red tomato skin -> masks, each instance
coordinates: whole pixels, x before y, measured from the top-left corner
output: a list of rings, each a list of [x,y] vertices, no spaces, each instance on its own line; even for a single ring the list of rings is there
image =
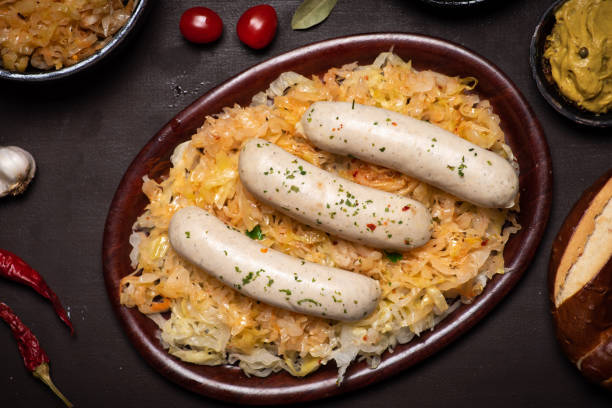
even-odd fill
[[[179,27],[182,34],[188,41],[200,44],[209,43],[215,41],[221,36],[223,29],[223,22],[217,13],[210,9],[205,7],[193,7],[185,11],[182,15],[180,19]]]
[[[238,21],[237,26],[237,33],[240,40],[248,46],[254,49],[261,49],[269,45],[274,38],[277,30],[278,20],[275,9],[271,6],[266,4],[262,4],[250,8],[244,12]]]

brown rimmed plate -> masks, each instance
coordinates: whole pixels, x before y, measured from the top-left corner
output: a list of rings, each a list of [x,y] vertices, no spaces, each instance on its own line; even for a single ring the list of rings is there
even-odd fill
[[[389,33],[359,35],[329,40],[302,47],[259,64],[239,74],[203,95],[175,117],[148,142],[133,161],[122,179],[111,204],[105,228],[103,246],[103,271],[110,300],[129,338],[148,363],[167,378],[188,389],[216,399],[243,404],[270,404],[314,400],[351,391],[384,379],[415,364],[438,351],[464,333],[481,319],[504,297],[523,275],[539,244],[549,217],[552,182],[550,155],[545,137],[533,112],[519,91],[501,71],[485,59],[466,49],[443,40],[412,34]],[[375,369],[370,369],[365,362],[352,363],[341,386],[336,385],[337,369],[333,363],[304,378],[295,378],[283,372],[264,378],[246,377],[239,368],[232,366],[207,367],[185,363],[169,355],[162,347],[156,336],[157,328],[153,322],[136,310],[123,307],[119,305],[119,280],[132,271],[129,258],[131,226],[148,202],[141,190],[143,175],[156,178],[168,171],[170,156],[175,146],[188,139],[203,122],[205,117],[235,103],[247,105],[254,94],[264,89],[283,72],[294,71],[306,75],[319,74],[330,68],[352,62],[371,63],[378,54],[391,49],[405,59],[412,59],[415,69],[431,69],[448,75],[473,76],[478,78],[477,92],[484,98],[489,99],[495,111],[501,117],[501,125],[521,167],[520,182],[521,231],[509,240],[504,253],[507,271],[490,281],[484,292],[469,305],[462,305],[435,328],[410,343],[397,347],[393,354],[385,352],[381,364]]]

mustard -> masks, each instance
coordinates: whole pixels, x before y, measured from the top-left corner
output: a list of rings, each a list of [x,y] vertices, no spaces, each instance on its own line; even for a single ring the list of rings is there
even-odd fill
[[[549,60],[553,78],[563,95],[585,109],[597,113],[604,113],[612,108],[612,0],[569,0],[555,12],[556,23],[551,33],[547,38],[548,46],[544,53],[544,57]]]

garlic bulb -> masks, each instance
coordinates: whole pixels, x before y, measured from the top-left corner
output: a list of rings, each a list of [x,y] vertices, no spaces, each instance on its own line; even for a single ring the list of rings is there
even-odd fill
[[[26,188],[34,176],[36,169],[36,165],[34,159],[30,153],[16,146],[0,146],[0,198],[10,194],[15,195],[22,193]]]

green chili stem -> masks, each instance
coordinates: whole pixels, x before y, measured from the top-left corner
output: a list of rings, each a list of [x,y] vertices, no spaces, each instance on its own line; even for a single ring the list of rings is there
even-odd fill
[[[64,396],[54,384],[51,379],[49,371],[49,365],[46,363],[42,363],[33,371],[33,375],[38,378],[42,381],[52,390],[54,394],[62,400],[67,407],[72,408],[73,404]]]

